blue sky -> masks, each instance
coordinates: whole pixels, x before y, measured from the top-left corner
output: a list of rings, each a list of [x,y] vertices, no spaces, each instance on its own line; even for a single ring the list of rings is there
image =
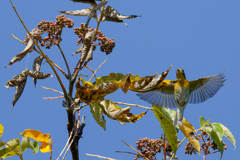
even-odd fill
[[[179,68],[184,68],[188,80],[194,80],[206,76],[216,75],[224,69],[227,79],[224,85],[214,97],[201,104],[188,104],[184,114],[185,118],[196,128],[200,128],[199,121],[200,115],[214,122],[218,122],[223,124],[231,130],[236,139],[237,150],[226,137],[222,140],[229,146],[224,152],[222,160],[231,159],[237,159],[240,130],[238,126],[239,108],[239,84],[238,86],[240,63],[240,32],[239,9],[240,1],[236,0],[228,1],[213,0],[209,1],[193,1],[189,0],[179,1],[132,1],[122,0],[117,2],[109,0],[109,5],[124,15],[141,15],[142,17],[125,21],[128,27],[124,23],[102,22],[99,29],[109,38],[113,38],[117,45],[109,56],[97,49],[94,53],[94,59],[87,65],[94,70],[108,57],[107,61],[98,71],[96,76],[105,76],[112,72],[145,76],[163,72],[172,64],[174,64],[166,79],[176,79],[175,71]],[[51,134],[53,141],[53,159],[56,159],[65,145],[68,135],[66,127],[67,121],[66,109],[62,105],[62,100],[42,100],[43,97],[61,96],[54,92],[40,88],[40,86],[50,87],[57,90],[61,89],[56,77],[38,81],[36,89],[30,77],[23,92],[11,115],[11,104],[15,88],[6,89],[4,86],[7,81],[26,68],[31,69],[32,62],[39,54],[35,52],[29,53],[29,58],[25,57],[21,62],[17,62],[9,68],[4,68],[14,56],[22,51],[25,46],[11,37],[11,33],[23,41],[26,32],[13,10],[9,1],[2,1],[0,6],[1,22],[0,38],[1,50],[0,69],[1,77],[0,82],[2,103],[0,121],[6,129],[0,139],[7,141],[13,138],[20,138],[19,132],[23,132],[26,129],[34,129]],[[163,132],[159,123],[151,111],[145,116],[134,124],[121,125],[117,122],[106,117],[107,122],[105,131],[95,122],[88,107],[81,109],[81,116],[86,115],[86,125],[79,146],[80,159],[89,160],[98,158],[86,156],[85,153],[95,154],[122,160],[133,159],[133,155],[121,153],[115,153],[115,151],[124,151],[135,152],[120,141],[123,140],[133,146],[138,139],[146,137],[153,139],[159,138]],[[51,1],[47,0],[36,1],[24,0],[19,1],[13,0],[15,6],[29,30],[35,29],[41,20],[55,21],[56,16],[61,14],[56,11],[77,10],[90,7],[88,4],[76,3],[66,0]],[[73,29],[63,29],[63,40],[60,44],[66,56],[72,72],[80,55],[70,56],[80,46],[76,45],[78,37],[73,33]],[[120,90],[114,93],[104,98],[114,101],[136,104],[151,107],[148,103],[139,99],[133,91],[125,94]],[[50,50],[42,49],[49,57],[66,71],[66,67],[56,46]],[[199,160],[203,159],[203,155],[184,155],[184,144],[178,151],[177,156],[181,159],[194,159]],[[31,155],[32,151],[26,151],[23,156],[24,159],[49,159],[49,153]],[[74,28],[87,21],[87,17],[66,16],[74,20]],[[46,62],[40,70],[45,73],[53,73]],[[135,107],[131,108],[132,113],[138,114],[146,110]],[[212,155],[208,155],[207,159],[220,159],[220,152]],[[80,73],[92,76],[90,70],[85,69]],[[96,28],[96,21],[92,19],[89,26]],[[64,85],[68,87],[68,81],[61,75]],[[183,140],[183,135],[179,132],[178,138]],[[70,151],[65,159],[71,159]],[[8,159],[20,159],[16,156]],[[162,158],[162,153],[158,158]]]

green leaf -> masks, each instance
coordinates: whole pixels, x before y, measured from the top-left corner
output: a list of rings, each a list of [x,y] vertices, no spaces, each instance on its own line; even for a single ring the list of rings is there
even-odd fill
[[[13,156],[17,155],[16,154],[13,150],[13,149],[18,153],[20,154],[20,141],[18,137],[17,139],[13,139],[7,142],[7,144],[5,144],[5,148],[1,149],[0,152],[0,158],[5,158]]]
[[[177,150],[177,134],[171,120],[170,121],[168,117],[167,119],[166,109],[161,107],[152,106],[153,110],[154,109],[153,111],[156,117],[160,123],[162,128],[163,129],[166,136],[172,149],[175,154]]]
[[[4,142],[0,140],[0,150],[1,148],[1,147],[5,145],[5,143]]]
[[[34,154],[38,152],[39,150],[39,146],[37,142],[35,141],[31,141],[29,137],[22,136],[24,137],[22,137],[21,146],[21,153],[24,153],[27,148],[28,150],[28,148],[33,150],[33,153],[31,154]]]
[[[211,123],[212,128],[213,127],[217,134],[220,140],[221,142],[222,140],[223,134],[223,130],[222,126],[218,123]]]
[[[200,129],[204,130],[210,137],[212,129],[213,128],[208,127],[204,127]]]
[[[206,123],[206,119],[205,121],[204,117],[201,116],[200,119],[200,123],[201,129]]]
[[[223,130],[223,135],[229,139],[231,141],[235,148],[236,148],[236,142],[234,137],[230,130],[222,124],[219,123],[221,126]]]
[[[105,130],[106,130],[106,122],[104,118],[102,109],[101,108],[99,103],[91,103],[90,106],[91,112],[96,122]]]
[[[218,135],[214,129],[213,128],[210,135],[213,140],[217,145],[218,146],[221,153],[221,155],[220,160],[222,158],[223,150],[224,150],[223,146],[223,142],[219,139]]]

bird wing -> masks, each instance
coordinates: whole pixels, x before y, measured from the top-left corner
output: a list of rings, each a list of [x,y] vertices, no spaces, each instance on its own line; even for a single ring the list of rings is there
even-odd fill
[[[189,103],[195,104],[196,103],[200,103],[205,101],[215,95],[220,88],[221,87],[222,87],[226,79],[223,78],[225,77],[224,73],[220,73],[217,75],[213,76],[205,77],[195,80],[189,82],[190,88],[190,94]]]
[[[157,88],[150,91],[144,92],[137,94],[140,98],[140,99],[144,100],[153,105],[160,107],[164,107],[171,108],[176,107],[176,104],[174,98],[174,84],[179,81],[164,80]]]

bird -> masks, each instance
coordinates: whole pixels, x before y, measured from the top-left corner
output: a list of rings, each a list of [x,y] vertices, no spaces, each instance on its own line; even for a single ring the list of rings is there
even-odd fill
[[[186,78],[186,77],[185,73],[183,69],[177,69],[176,71],[176,75],[177,79],[175,80],[164,80],[161,85],[160,85],[152,90],[150,90],[137,94],[140,98],[141,99],[146,101],[155,106],[159,107],[163,107],[172,108],[176,107],[177,109],[176,113],[175,118],[173,121],[173,125],[176,126],[181,127],[183,124],[183,114],[186,107],[188,103],[193,104],[201,103],[214,96],[221,87],[223,86],[226,79],[224,79],[225,77],[224,72],[213,76],[198,78],[200,79],[189,81]]]

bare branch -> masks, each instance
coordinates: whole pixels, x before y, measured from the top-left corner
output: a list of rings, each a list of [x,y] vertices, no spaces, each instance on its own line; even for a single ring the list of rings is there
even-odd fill
[[[90,80],[94,77],[92,76],[95,76],[95,75],[98,70],[107,60],[107,59],[101,64],[100,65],[95,71],[90,79],[87,81],[92,81]]]
[[[114,103],[124,105],[133,106],[142,108],[150,110],[154,110],[151,108],[147,107],[135,104],[132,104],[120,102],[112,102]]]
[[[41,86],[40,85],[41,88],[49,90],[62,94],[65,94],[59,91],[55,90],[54,89]]]
[[[97,155],[90,154],[86,153],[86,155],[95,157],[109,160],[117,160],[115,159],[110,158]]]

